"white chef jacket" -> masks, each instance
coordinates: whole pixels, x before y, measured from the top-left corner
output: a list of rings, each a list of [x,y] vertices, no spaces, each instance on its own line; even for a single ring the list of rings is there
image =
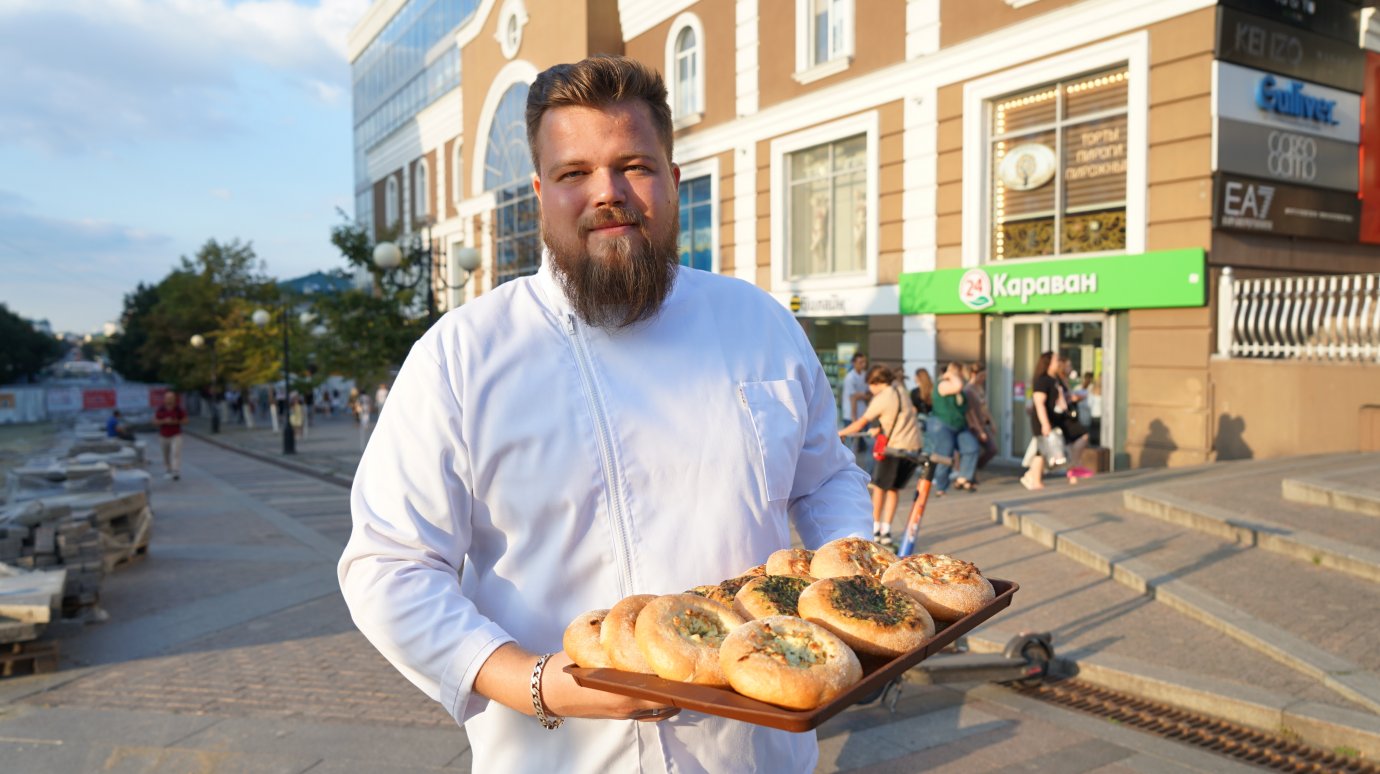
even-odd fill
[[[743,281],[683,267],[658,317],[623,330],[605,330],[580,323],[546,265],[535,277],[514,280],[447,314],[412,348],[355,475],[351,501],[355,529],[338,566],[341,586],[357,627],[404,675],[466,725],[477,770],[511,772],[811,771],[819,754],[814,733],[794,734],[691,712],[660,723],[571,719],[557,731],[471,691],[476,673],[495,648],[511,640],[534,652],[559,651],[565,626],[576,616],[636,593],[670,594],[737,575],[790,543],[788,515],[808,548],[841,536],[865,535],[872,519],[864,475],[837,437],[833,396],[821,366],[796,320],[768,295]]]

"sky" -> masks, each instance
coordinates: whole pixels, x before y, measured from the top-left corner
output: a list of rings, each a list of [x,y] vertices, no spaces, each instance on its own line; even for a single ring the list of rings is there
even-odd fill
[[[369,3],[363,0],[0,0],[0,201],[0,302],[24,318],[48,320],[55,331],[96,332],[119,317],[125,296],[141,282],[156,283],[209,240],[250,242],[269,275],[282,279],[346,266],[328,238],[339,208],[353,213],[353,183],[349,77],[344,40]]]

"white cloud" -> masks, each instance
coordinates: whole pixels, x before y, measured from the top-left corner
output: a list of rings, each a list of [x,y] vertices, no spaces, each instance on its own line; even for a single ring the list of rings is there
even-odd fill
[[[350,86],[344,44],[350,28],[366,9],[368,0],[322,0],[312,7],[285,0],[255,0],[234,4],[219,0],[5,0],[0,6],[0,118],[0,143],[15,143],[63,154],[88,152],[118,144],[164,139],[221,137],[241,130],[236,115],[241,93],[240,77],[246,68],[258,67],[299,86],[306,95],[333,106]]]
[[[222,188],[214,188],[210,189],[209,194],[214,198],[227,201],[233,198],[233,194],[229,189],[221,187]]]

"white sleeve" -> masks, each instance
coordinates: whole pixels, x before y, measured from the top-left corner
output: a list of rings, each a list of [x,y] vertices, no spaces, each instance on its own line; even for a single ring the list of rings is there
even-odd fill
[[[815,360],[813,383],[805,385],[807,405],[805,437],[798,460],[788,508],[790,516],[806,547],[813,549],[838,537],[870,535],[872,508],[867,490],[868,476],[856,463],[854,456],[840,440],[832,392],[823,369]],[[804,341],[804,350],[813,354]]]
[[[355,476],[351,497],[353,532],[338,565],[339,582],[354,622],[370,642],[411,682],[442,705],[461,723],[487,706],[487,699],[471,692],[476,673],[494,649],[514,639],[485,616],[460,592],[459,573],[471,539],[470,517],[472,506],[468,450],[461,435],[461,410],[445,369],[425,347],[434,334],[414,346],[396,380],[388,410],[380,417]]]

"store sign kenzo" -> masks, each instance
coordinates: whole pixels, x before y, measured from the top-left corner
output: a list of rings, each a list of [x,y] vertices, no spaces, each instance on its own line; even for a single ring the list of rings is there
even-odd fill
[[[1214,58],[1353,92],[1362,92],[1364,85],[1364,54],[1360,46],[1340,44],[1337,40],[1306,31],[1290,24],[1270,20],[1223,6],[1218,6],[1218,34]]]
[[[1013,261],[966,269],[952,269],[904,274],[900,275],[900,314],[1015,313],[1202,306],[1205,302],[1205,252],[1196,248],[1131,255],[1046,261]]]
[[[1360,138],[1360,95],[1216,60],[1213,64],[1216,74],[1215,114],[1217,118],[1266,126],[1323,137],[1347,143],[1358,143]],[[1226,139],[1219,135],[1219,147]]]

